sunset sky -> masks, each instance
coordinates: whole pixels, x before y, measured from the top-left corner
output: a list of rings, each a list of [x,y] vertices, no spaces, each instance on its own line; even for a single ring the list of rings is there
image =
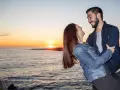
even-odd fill
[[[103,10],[104,15],[104,19],[107,23],[112,24],[116,26],[120,29],[120,0],[0,0],[0,46],[14,47],[18,46],[21,47],[28,47],[26,46],[35,47],[51,47],[62,46],[63,32],[66,25],[70,23],[75,23],[81,26],[85,32],[86,34],[84,38],[85,41],[87,37],[93,30],[92,27],[88,24],[87,20],[86,11],[89,8],[94,6],[98,6],[102,8]]]

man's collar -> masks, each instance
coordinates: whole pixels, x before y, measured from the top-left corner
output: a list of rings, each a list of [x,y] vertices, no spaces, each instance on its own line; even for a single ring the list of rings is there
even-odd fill
[[[104,29],[107,25],[106,21],[103,21],[103,24],[102,29]]]
[[[104,21],[103,20],[104,23],[102,29],[104,29],[107,25],[108,24]]]
[[[102,29],[102,30],[106,28],[107,24],[106,21],[102,21],[104,22]],[[96,33],[96,29],[95,28],[94,33]]]

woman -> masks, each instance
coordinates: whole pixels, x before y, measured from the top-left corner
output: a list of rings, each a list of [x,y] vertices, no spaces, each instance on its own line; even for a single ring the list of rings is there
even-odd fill
[[[65,69],[70,68],[76,63],[80,62],[80,66],[82,67],[84,75],[89,82],[93,84],[94,88],[97,88],[94,90],[120,90],[119,83],[119,81],[111,75],[108,75],[108,71],[106,71],[104,66],[103,64],[107,62],[111,57],[114,52],[114,48],[116,47],[109,47],[107,44],[107,50],[103,55],[99,56],[99,52],[95,49],[87,44],[83,43],[83,37],[85,33],[82,30],[82,28],[75,24],[71,23],[66,27],[64,31],[63,44],[64,48],[63,53],[63,65]],[[112,86],[112,84],[113,83],[116,85]]]

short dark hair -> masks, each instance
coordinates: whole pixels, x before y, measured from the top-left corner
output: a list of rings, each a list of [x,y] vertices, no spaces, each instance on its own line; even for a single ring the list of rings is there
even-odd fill
[[[101,8],[97,7],[92,7],[88,9],[87,9],[86,13],[89,13],[87,12],[91,11],[95,13],[100,13],[101,15],[102,21],[103,19],[103,12]]]

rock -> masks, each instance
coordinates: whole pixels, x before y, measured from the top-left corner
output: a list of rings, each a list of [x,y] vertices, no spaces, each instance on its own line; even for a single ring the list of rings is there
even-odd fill
[[[1,80],[0,81],[0,90],[3,90],[3,86]]]
[[[17,88],[18,87],[14,86],[14,84],[12,84],[6,89],[11,90],[17,90]]]

